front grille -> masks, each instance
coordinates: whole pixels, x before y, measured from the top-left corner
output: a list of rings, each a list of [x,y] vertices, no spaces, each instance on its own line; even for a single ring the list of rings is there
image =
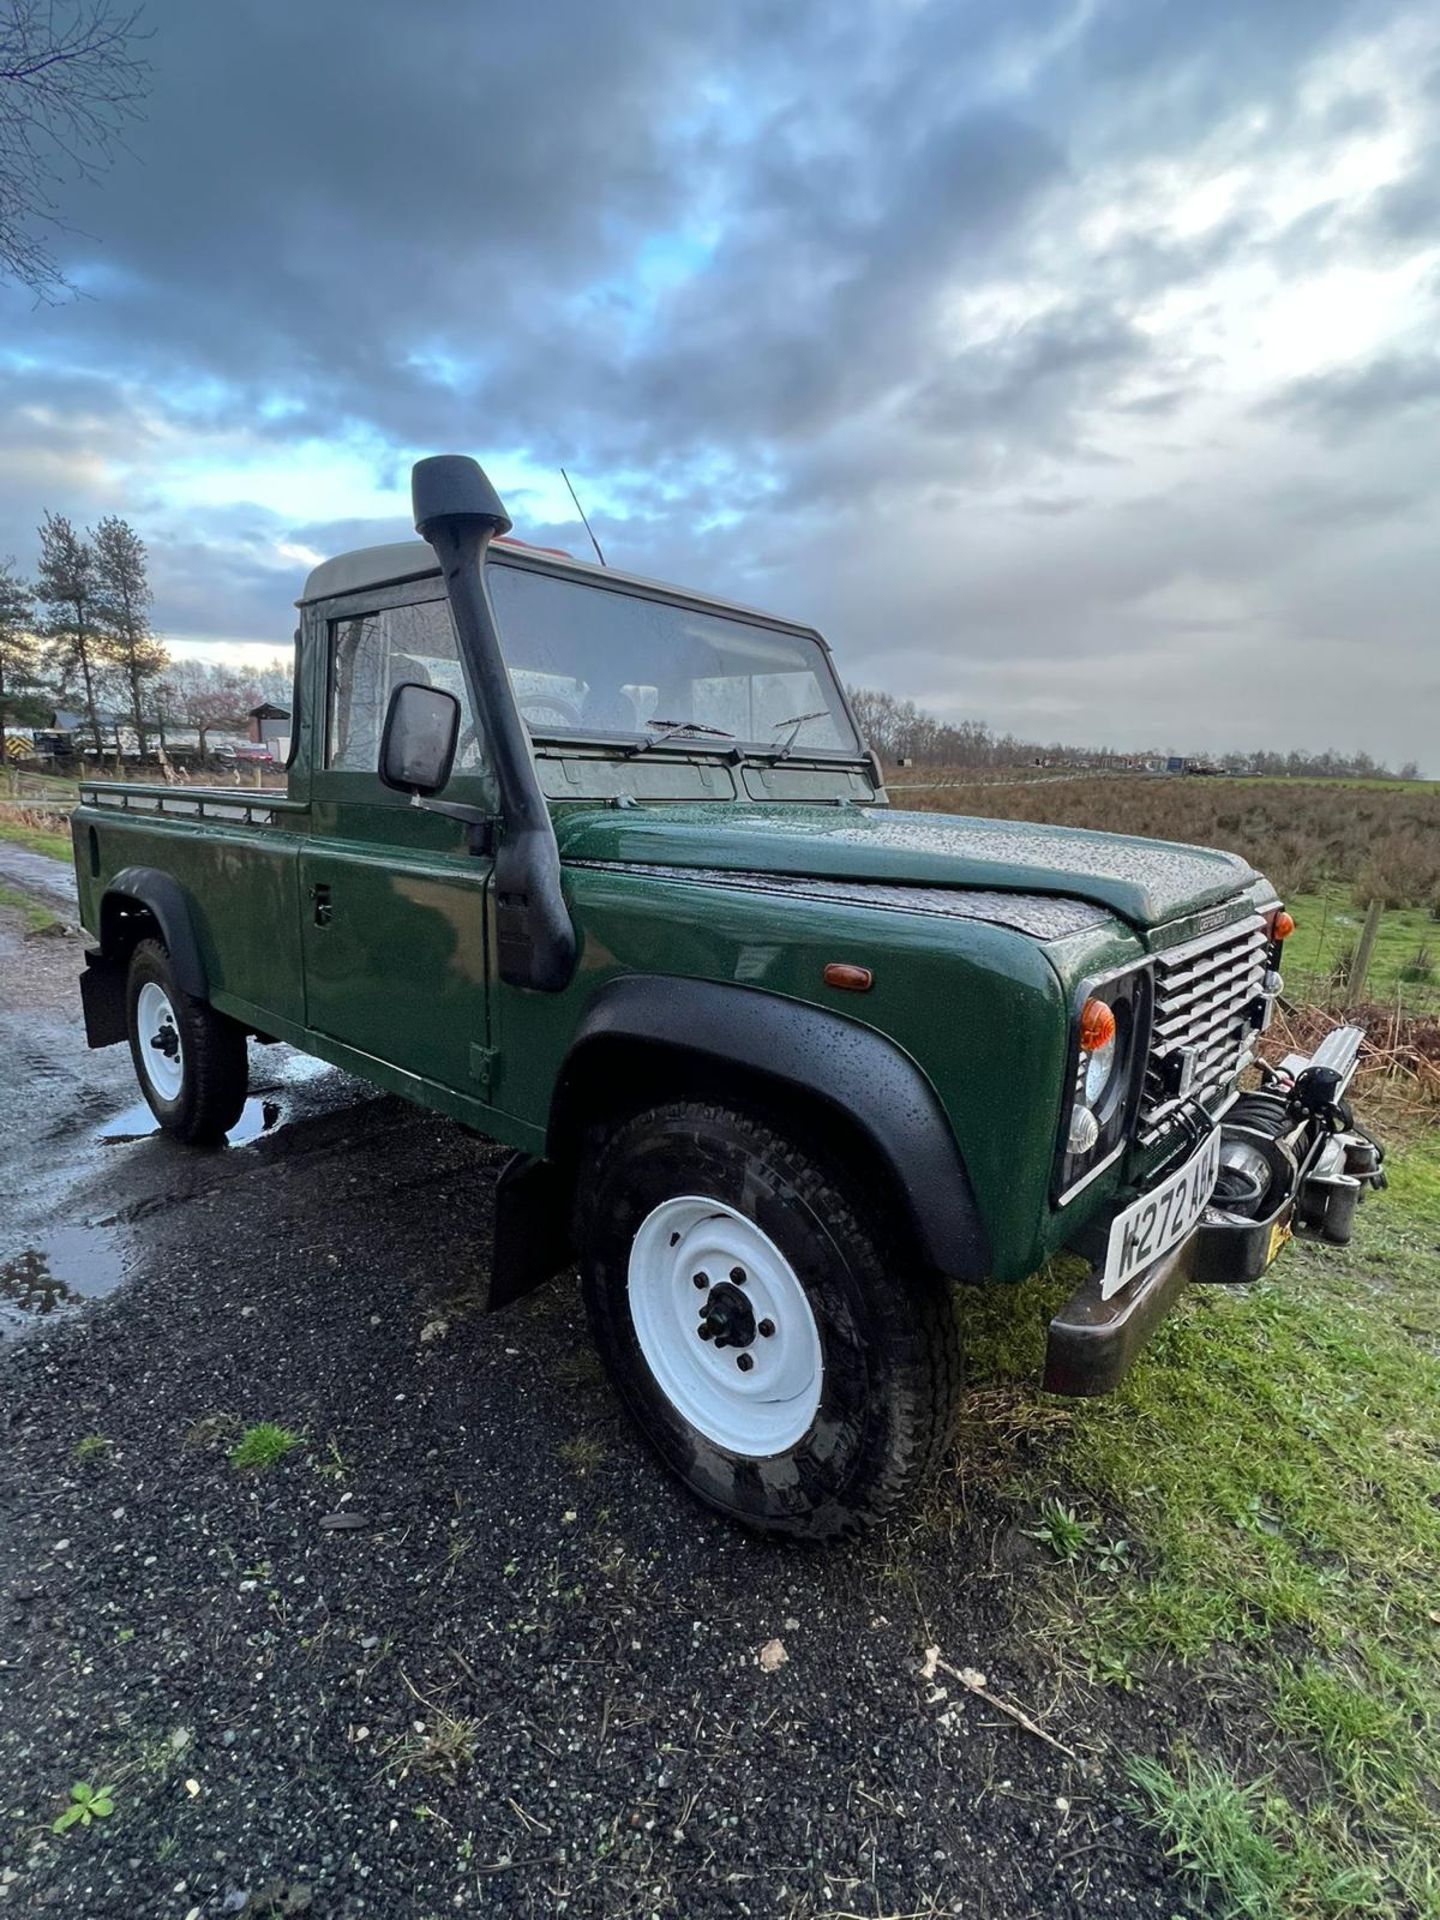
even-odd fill
[[[1263,919],[1257,913],[1222,930],[1154,956],[1154,1015],[1138,1122],[1137,1145],[1151,1146],[1166,1130],[1167,1120],[1185,1099],[1203,1099],[1229,1087],[1241,1069],[1254,1057],[1256,1030],[1251,1013],[1261,993],[1267,961],[1267,934]],[[1173,1092],[1166,1064],[1179,1049],[1188,1049],[1193,1059],[1193,1073],[1186,1093]]]

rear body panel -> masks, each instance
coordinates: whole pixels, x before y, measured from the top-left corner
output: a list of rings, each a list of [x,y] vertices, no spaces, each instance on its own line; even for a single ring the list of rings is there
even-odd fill
[[[268,826],[195,816],[190,819],[83,804],[72,817],[82,924],[98,938],[101,896],[117,874],[131,867],[152,867],[173,877],[190,903],[192,923],[213,1000],[223,1010],[254,1024],[270,1017],[292,1025],[305,1025],[305,999],[298,896],[299,853],[308,823],[304,812],[274,812]],[[216,805],[234,798],[217,793]]]

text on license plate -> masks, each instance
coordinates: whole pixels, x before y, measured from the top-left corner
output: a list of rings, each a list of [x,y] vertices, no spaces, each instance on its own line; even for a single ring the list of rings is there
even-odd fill
[[[1108,1299],[1131,1279],[1186,1238],[1198,1222],[1216,1184],[1219,1165],[1220,1130],[1216,1127],[1193,1157],[1161,1183],[1117,1215],[1111,1226],[1101,1284],[1101,1296]]]

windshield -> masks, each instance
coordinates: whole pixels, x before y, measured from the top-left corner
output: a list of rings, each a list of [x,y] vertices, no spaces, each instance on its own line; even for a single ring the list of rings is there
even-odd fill
[[[724,740],[794,751],[861,752],[826,652],[813,638],[630,593],[492,562],[487,580],[518,705],[532,734],[549,737],[612,735],[643,741],[669,735],[679,746]]]

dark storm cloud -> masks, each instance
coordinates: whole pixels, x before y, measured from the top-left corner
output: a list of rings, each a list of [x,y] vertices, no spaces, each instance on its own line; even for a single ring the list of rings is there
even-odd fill
[[[1370,221],[1375,234],[1404,246],[1419,243],[1433,245],[1440,243],[1440,141],[1427,147],[1416,165],[1400,179],[1375,194],[1369,210]]]
[[[939,378],[923,386],[914,396],[915,417],[930,431],[945,434],[1003,433],[1029,440],[1033,434],[1043,434],[1056,409],[1053,398],[1058,388],[1064,397],[1059,411],[1070,413],[1085,395],[1108,391],[1118,371],[1142,367],[1152,354],[1151,342],[1122,318],[1102,312],[1070,309],[1021,326],[999,345],[983,351],[956,354]]]
[[[1433,351],[1383,354],[1364,366],[1310,376],[1289,385],[1268,407],[1269,412],[1300,416],[1335,439],[1362,433],[1384,432],[1397,415],[1433,410],[1440,401],[1440,355]]]
[[[58,351],[162,384],[193,371],[197,419],[295,439],[359,419],[410,443],[461,437],[531,442],[547,460],[584,433],[607,464],[747,432],[784,440],[862,403],[928,340],[933,296],[968,266],[980,280],[1002,267],[1034,198],[1066,165],[1058,133],[1074,106],[1052,82],[988,97],[985,56],[1053,26],[1058,8],[858,8],[840,30],[809,9],[553,6],[522,12],[428,0],[408,6],[244,1],[225,10],[153,5],[156,91],[123,194],[111,183],[75,207],[76,225],[104,235],[97,298],[44,317]],[[711,258],[627,348],[623,320],[585,291],[625,272],[642,235],[672,231],[707,206],[724,230]],[[1128,85],[1155,60],[1197,64],[1196,33],[1177,17],[1159,32],[1148,9],[1093,27],[1078,57]],[[457,382],[438,379],[422,358],[433,345],[462,368]],[[293,403],[289,414],[267,419],[259,404],[278,392]],[[1304,33],[1317,34],[1328,10],[1309,8]],[[720,81],[708,107],[696,90]]]
[[[41,508],[133,512],[151,544],[162,621],[174,633],[283,639],[306,552],[405,535],[404,521],[357,520],[319,491],[309,512],[203,504],[177,473],[330,444],[397,486],[414,451],[457,446],[595,477],[594,518],[622,565],[724,587],[829,621],[854,661],[906,691],[1032,701],[995,663],[1051,663],[1057,681],[1086,658],[1154,655],[1171,637],[1263,626],[1275,655],[1298,660],[1312,613],[1298,543],[1323,527],[1355,558],[1355,590],[1426,484],[1428,455],[1411,430],[1440,389],[1433,362],[1408,338],[1240,406],[1245,432],[1273,436],[1222,461],[1228,428],[1190,421],[1229,373],[1207,315],[1226,276],[1300,278],[1335,258],[1400,258],[1434,241],[1436,148],[1419,141],[1400,176],[1364,198],[1276,214],[1246,191],[1211,219],[1172,220],[1165,203],[1233,164],[1267,172],[1393,128],[1401,106],[1346,50],[1405,10],[1331,0],[1145,0],[802,4],[460,5],[453,0],[236,0],[222,9],[150,0],[155,90],[131,160],[68,206],[70,268],[89,297],[40,313],[0,290],[0,552],[28,547]],[[1315,475],[1309,450],[1382,416],[1412,435],[1373,470]],[[511,493],[522,529],[536,534],[544,503]],[[1335,72],[1317,93],[1300,81],[1323,58]]]

